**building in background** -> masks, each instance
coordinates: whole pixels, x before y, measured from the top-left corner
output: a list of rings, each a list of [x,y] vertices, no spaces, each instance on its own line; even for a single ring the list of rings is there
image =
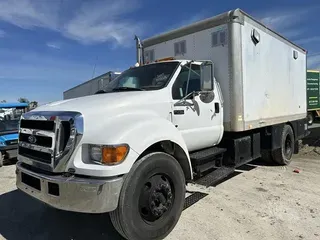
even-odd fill
[[[121,72],[118,72],[110,71],[106,73],[92,79],[76,86],[68,90],[63,93],[63,99],[67,99],[85,96],[90,95],[92,95],[99,91],[104,89],[109,82],[121,74]]]

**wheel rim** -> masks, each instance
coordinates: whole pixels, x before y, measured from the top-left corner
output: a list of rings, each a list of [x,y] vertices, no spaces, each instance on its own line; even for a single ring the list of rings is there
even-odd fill
[[[284,151],[285,149],[285,155],[287,159],[291,158],[292,152],[292,140],[290,135],[288,134],[286,137],[285,142],[285,146]]]
[[[141,216],[143,220],[147,222],[152,223],[158,220],[163,216],[169,212],[170,212],[174,200],[174,196],[173,187],[171,183],[171,179],[166,175],[162,174],[158,174],[150,177],[146,182],[141,190],[140,194],[139,203],[139,211]]]

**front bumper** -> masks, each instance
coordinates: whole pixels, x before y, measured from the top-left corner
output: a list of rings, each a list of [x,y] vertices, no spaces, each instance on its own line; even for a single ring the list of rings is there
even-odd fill
[[[103,213],[112,211],[116,209],[118,205],[118,201],[123,181],[123,177],[119,177],[106,179],[101,179],[83,178],[74,176],[70,177],[65,177],[61,175],[50,175],[42,173],[37,173],[26,168],[25,168],[21,162],[18,162],[16,172],[16,184],[19,189],[31,196],[53,207],[64,210],[69,211],[89,213]]]

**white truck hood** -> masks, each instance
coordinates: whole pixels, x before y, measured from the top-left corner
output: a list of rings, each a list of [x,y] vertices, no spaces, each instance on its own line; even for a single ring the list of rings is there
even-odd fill
[[[94,95],[71,99],[54,102],[40,106],[31,111],[76,111],[81,113],[84,115],[103,115],[107,113],[110,115],[112,109],[116,110],[117,112],[122,110],[123,111],[128,109],[133,110],[134,106],[136,106],[137,110],[141,108],[145,109],[147,108],[155,110],[157,107],[154,105],[158,105],[168,104],[168,92],[163,89],[162,90],[152,91],[136,91],[116,92],[101,94]]]

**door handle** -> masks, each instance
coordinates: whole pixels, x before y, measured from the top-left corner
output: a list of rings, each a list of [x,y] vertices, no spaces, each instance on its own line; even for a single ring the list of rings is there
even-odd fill
[[[219,113],[220,111],[220,107],[218,102],[216,102],[215,105],[215,113]]]

